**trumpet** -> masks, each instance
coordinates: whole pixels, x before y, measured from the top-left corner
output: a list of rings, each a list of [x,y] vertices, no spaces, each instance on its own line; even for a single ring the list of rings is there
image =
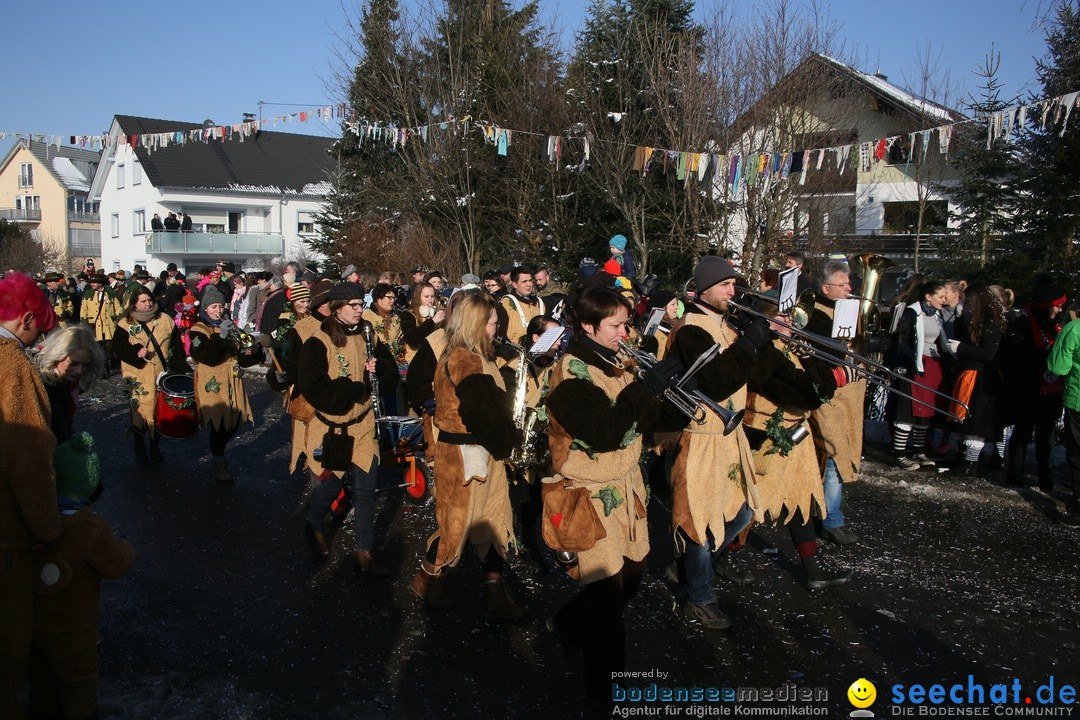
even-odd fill
[[[879,362],[853,351],[839,341],[804,330],[809,318],[808,312],[804,321],[793,312],[793,322],[789,324],[750,307],[730,300],[729,306],[740,312],[762,318],[792,332],[793,337],[774,331],[783,340],[814,355],[831,364],[851,368],[870,383],[959,421],[963,420],[958,415],[930,404],[892,386],[893,381],[900,379],[938,396],[967,410],[967,405],[946,393],[901,375]],[[747,288],[735,288],[739,293],[773,302],[772,298]],[[801,297],[796,307],[802,306],[812,291],[805,291]],[[884,377],[870,369],[885,373]],[[854,362],[847,358],[854,358]]]
[[[724,407],[697,389],[689,390],[684,385],[706,364],[719,354],[720,346],[715,343],[711,348],[696,359],[675,384],[664,391],[664,398],[681,413],[699,425],[706,422],[710,410],[724,422],[724,435],[730,434],[741,423],[745,410],[735,411]],[[624,341],[619,341],[619,347],[639,369],[638,374],[639,380],[651,368],[659,362],[656,357],[649,353],[634,348]]]
[[[233,324],[228,333],[228,338],[233,344],[238,352],[250,352],[252,348],[256,345],[256,341],[252,336],[237,325]]]

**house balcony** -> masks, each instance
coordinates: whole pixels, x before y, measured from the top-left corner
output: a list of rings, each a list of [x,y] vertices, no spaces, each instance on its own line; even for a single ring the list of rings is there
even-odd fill
[[[146,234],[146,251],[158,255],[183,255],[190,254],[220,256],[280,256],[284,254],[285,246],[284,235],[277,233],[218,233],[196,232],[157,231]]]
[[[0,219],[16,222],[25,222],[40,223],[42,218],[41,209],[11,208],[0,208]]]
[[[96,212],[69,210],[69,222],[75,222],[96,224],[100,224],[100,213]]]

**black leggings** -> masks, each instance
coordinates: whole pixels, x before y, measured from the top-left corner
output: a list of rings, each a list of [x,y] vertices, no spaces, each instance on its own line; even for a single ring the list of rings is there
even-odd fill
[[[584,679],[586,694],[593,700],[606,704],[611,703],[611,689],[612,673],[625,669],[625,629],[624,608],[628,601],[635,596],[639,588],[645,567],[645,561],[634,561],[624,558],[623,568],[613,576],[584,585],[579,593],[557,612],[554,619],[556,624],[581,641],[584,664]]]
[[[213,458],[224,458],[226,445],[237,430],[237,426],[222,428],[210,426],[210,447]]]
[[[485,573],[494,573],[503,574],[505,565],[504,559],[493,546],[491,547],[485,557],[481,559],[481,570]],[[436,537],[430,544],[425,555],[425,559],[430,565],[435,565],[438,553],[439,543],[442,537]]]

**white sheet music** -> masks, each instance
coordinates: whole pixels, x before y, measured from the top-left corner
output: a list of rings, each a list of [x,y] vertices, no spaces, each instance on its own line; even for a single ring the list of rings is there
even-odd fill
[[[797,304],[798,294],[797,288],[800,271],[796,266],[783,271],[779,273],[779,299],[778,306],[781,313],[786,314]]]
[[[839,339],[849,339],[854,337],[858,331],[858,325],[860,301],[855,299],[837,299],[835,303],[832,332],[833,337]]]
[[[544,353],[559,342],[566,330],[564,327],[557,326],[549,329],[542,334],[532,346],[529,351],[533,355],[539,355]]]

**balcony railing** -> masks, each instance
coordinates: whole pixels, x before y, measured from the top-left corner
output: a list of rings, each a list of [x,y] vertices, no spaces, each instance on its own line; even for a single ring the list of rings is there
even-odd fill
[[[76,222],[100,223],[100,213],[96,212],[77,210],[69,210],[69,220]]]
[[[101,257],[101,243],[73,243],[69,245],[69,251],[72,256],[79,257]]]
[[[284,236],[277,233],[219,233],[158,231],[146,234],[146,251],[156,254],[208,254],[217,256],[238,255],[242,256],[261,255],[270,255],[279,256],[284,254]]]
[[[40,222],[42,217],[40,209],[10,208],[0,208],[0,219],[4,219],[10,221],[35,222]]]

